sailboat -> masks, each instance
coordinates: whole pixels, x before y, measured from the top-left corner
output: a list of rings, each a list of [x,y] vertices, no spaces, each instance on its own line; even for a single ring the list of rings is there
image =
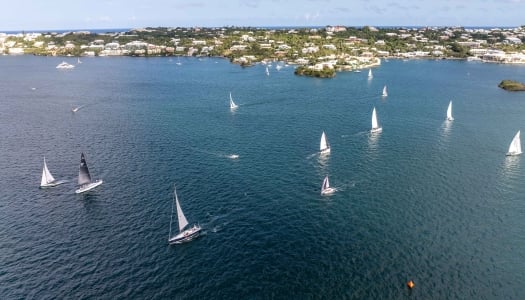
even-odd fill
[[[173,203],[172,206],[172,210],[170,222],[170,228],[168,240],[168,244],[179,244],[190,241],[199,236],[201,228],[198,224],[195,224],[191,227],[185,230],[184,229],[188,225],[188,221],[184,215],[179,203],[178,197],[176,191],[175,187],[174,194],[174,203],[176,206],[178,220],[179,226],[179,233],[172,237],[171,230],[172,232],[173,214]]]
[[[368,79],[372,79],[373,78],[372,71],[370,68],[368,74]]]
[[[231,92],[230,93],[230,109],[232,110],[238,108],[238,105],[235,104],[232,97]]]
[[[52,175],[48,169],[45,158],[44,156],[44,163],[40,187],[42,188],[47,187],[53,187],[66,182],[67,181],[59,180],[55,180],[55,179]]]
[[[518,131],[514,137],[509,147],[509,149],[507,153],[505,154],[508,156],[514,156],[519,155],[522,153],[521,148],[520,134],[520,130],[518,130]]]
[[[377,119],[376,110],[374,106],[372,114],[372,128],[370,132],[373,133],[378,133],[382,132],[382,127],[379,127]]]
[[[81,161],[79,169],[79,173],[78,182],[79,188],[74,192],[78,194],[85,192],[90,190],[102,184],[104,180],[100,179],[96,180],[97,181],[92,181],[88,168],[84,154],[85,153],[81,153]]]
[[[268,77],[270,75],[269,70],[267,65],[265,72]]]
[[[383,97],[387,97],[388,96],[386,84],[383,89],[382,94]]]
[[[330,187],[328,176],[326,176],[323,181],[322,187],[321,190],[321,195],[328,195],[333,193],[337,190],[334,188]]]
[[[329,154],[331,150],[324,131],[323,130],[320,142],[320,153],[323,154]]]
[[[81,64],[83,62],[79,59],[81,58],[79,56],[77,59],[77,64]]]
[[[452,101],[450,101],[447,109],[447,119],[448,121],[452,121],[455,119],[452,116]]]

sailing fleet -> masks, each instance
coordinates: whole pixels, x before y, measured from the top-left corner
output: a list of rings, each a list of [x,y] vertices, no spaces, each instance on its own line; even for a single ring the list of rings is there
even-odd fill
[[[186,218],[181,208],[176,189],[175,187],[174,192],[168,240],[168,244],[179,244],[191,241],[200,235],[202,228],[198,224],[188,227],[189,223]],[[79,194],[90,191],[103,183],[102,179],[93,180],[88,168],[85,154],[81,152],[81,157],[78,178],[78,187],[74,193]],[[49,170],[44,156],[44,161],[40,186],[42,188],[55,187],[66,182],[65,180],[56,180]],[[511,142],[506,156],[516,156],[522,154],[520,136],[520,130],[518,130]],[[328,141],[326,133],[322,131],[319,147],[319,155],[324,156],[331,153],[331,147]],[[379,124],[376,109],[374,106],[372,112],[370,135],[374,135],[382,132],[382,128]],[[330,195],[336,192],[336,188],[330,186],[329,178],[326,174],[321,186],[321,196]],[[178,233],[172,236],[172,227],[174,210],[177,213]],[[445,120],[449,122],[454,120],[452,113],[452,101],[450,101],[446,111],[446,116]],[[239,107],[234,101],[230,91],[229,100],[230,110],[234,110]],[[382,97],[388,97],[386,84],[382,92]],[[368,73],[368,80],[373,78],[371,68]],[[75,113],[81,106],[71,109]],[[269,75],[268,67],[265,74]]]

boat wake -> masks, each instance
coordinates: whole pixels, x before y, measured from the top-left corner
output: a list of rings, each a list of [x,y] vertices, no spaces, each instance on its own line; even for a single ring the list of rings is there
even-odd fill
[[[74,113],[77,112],[79,110],[84,107],[85,107],[85,105],[81,105],[79,106],[74,107],[70,110]]]

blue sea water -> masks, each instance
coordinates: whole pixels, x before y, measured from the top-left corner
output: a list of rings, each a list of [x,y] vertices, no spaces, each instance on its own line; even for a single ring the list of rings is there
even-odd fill
[[[338,73],[334,79],[295,77],[293,67],[271,68],[269,77],[260,65],[244,69],[218,58],[182,59],[179,66],[173,58],[83,57],[83,63],[68,71],[54,69],[64,58],[3,55],[0,60],[0,293],[2,299],[233,299],[525,299],[525,180],[524,157],[504,157],[516,130],[525,129],[525,94],[502,91],[496,85],[503,79],[525,80],[525,68],[520,66],[474,63],[461,61],[391,60],[374,69],[374,78],[368,81],[365,73]],[[190,243],[174,246],[167,245],[174,184],[187,219],[204,227],[204,235]],[[104,184],[84,195],[74,194],[81,151],[85,153],[92,177],[104,179]],[[38,189],[44,157],[53,176],[69,182],[55,188]],[[333,150],[326,159],[317,155],[321,131],[325,131]],[[375,105],[383,132],[374,136],[369,135],[371,111]],[[333,196],[320,196],[320,187],[325,174],[338,190]],[[448,101],[453,100],[454,122],[444,122]],[[228,108],[229,91],[240,108],[232,112]],[[382,86],[388,85],[389,97],[381,98]],[[415,289],[407,290],[407,280],[414,280]],[[83,105],[79,112],[71,113],[71,107]]]

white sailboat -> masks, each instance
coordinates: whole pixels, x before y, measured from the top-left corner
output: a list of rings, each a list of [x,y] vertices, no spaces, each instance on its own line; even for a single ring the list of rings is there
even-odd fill
[[[81,161],[79,169],[78,183],[79,187],[75,192],[77,194],[85,192],[90,190],[102,184],[104,180],[100,179],[96,180],[97,181],[92,181],[87,164],[85,158],[84,153],[81,153]]]
[[[321,195],[328,195],[333,193],[337,190],[334,188],[330,187],[328,176],[326,176],[323,181],[322,187],[321,190]]]
[[[452,121],[455,119],[452,116],[452,101],[450,101],[447,109],[447,119],[448,121]]]
[[[81,64],[82,62],[80,59],[80,57],[77,57],[77,64]]]
[[[320,153],[323,154],[329,154],[331,150],[324,131],[323,130],[320,142]]]
[[[270,75],[269,70],[267,65],[265,72],[268,77]]]
[[[383,89],[382,94],[383,97],[387,97],[388,96],[386,84]]]
[[[231,92],[230,93],[230,109],[233,110],[239,107],[238,106],[238,105],[235,104],[232,97]]]
[[[372,71],[370,68],[368,74],[368,79],[372,79],[373,77]]]
[[[47,187],[53,187],[66,182],[67,181],[60,180],[56,180],[52,175],[48,169],[45,158],[44,156],[44,163],[40,187],[42,188]]]
[[[172,237],[171,231],[173,219],[173,203],[172,206],[172,210],[170,222],[170,228],[168,240],[168,244],[179,244],[190,241],[199,236],[201,228],[198,224],[195,224],[191,227],[185,230],[184,229],[189,223],[184,215],[179,203],[178,197],[176,191],[175,187],[174,194],[174,203],[176,207],[179,226],[179,233]]]
[[[522,152],[521,147],[520,134],[520,130],[518,130],[518,131],[514,137],[510,145],[507,153],[505,154],[508,156],[513,156],[520,155]]]
[[[372,114],[372,128],[370,132],[373,133],[378,133],[382,132],[382,127],[379,127],[377,119],[376,110],[374,106]]]

